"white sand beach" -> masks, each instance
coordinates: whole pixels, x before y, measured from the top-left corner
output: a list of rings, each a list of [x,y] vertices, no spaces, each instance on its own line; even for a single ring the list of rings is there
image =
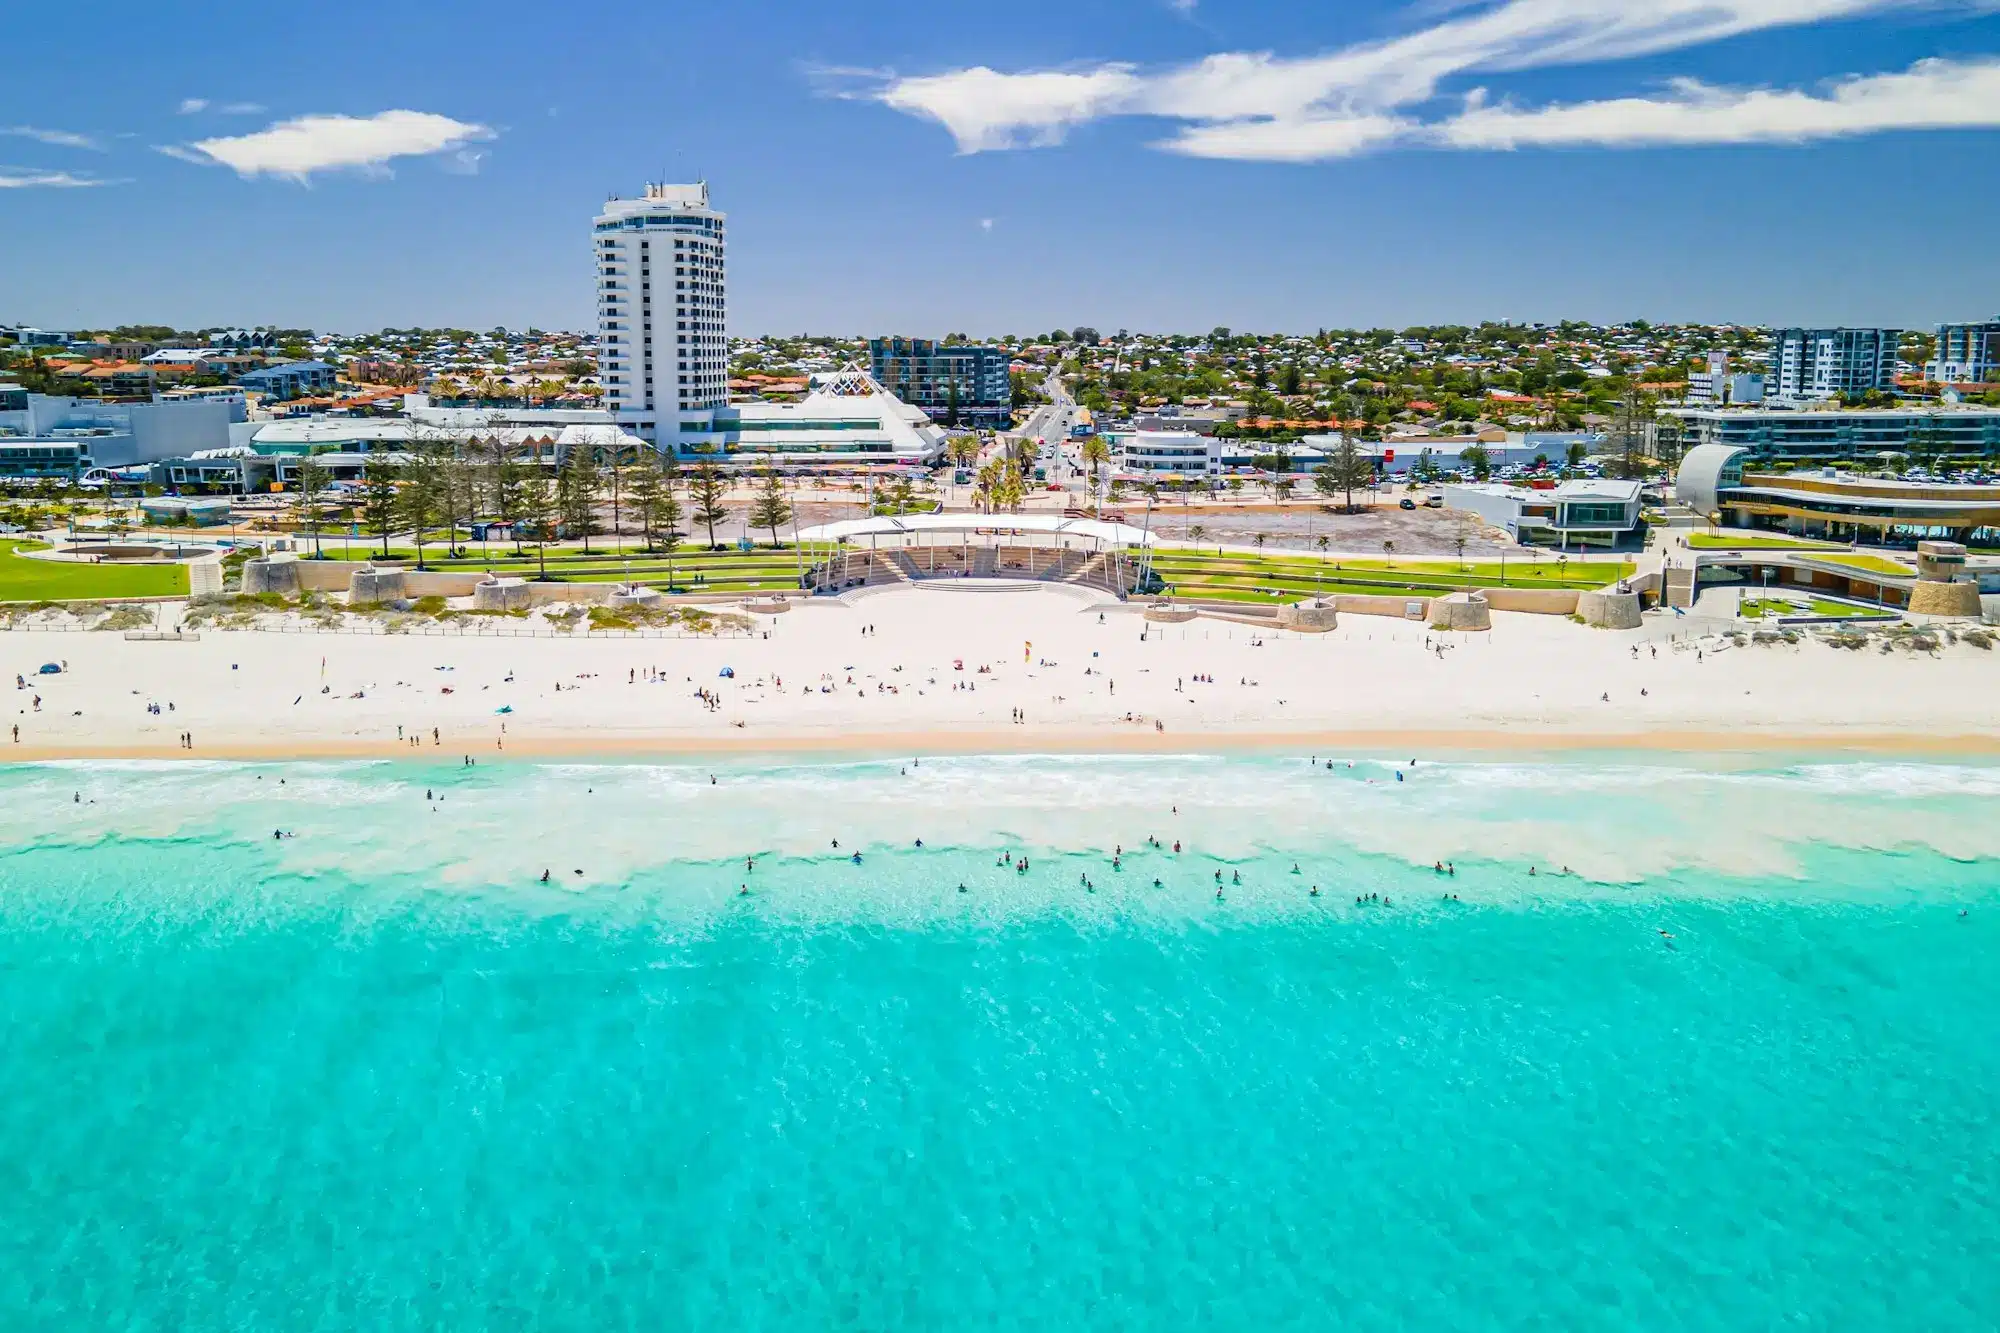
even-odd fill
[[[1559,617],[1496,613],[1492,632],[1440,635],[1414,623],[1348,614],[1332,633],[1299,636],[1203,618],[1181,625],[1148,625],[1133,608],[1089,606],[1059,592],[926,585],[757,617],[753,637],[572,638],[206,630],[198,642],[131,641],[116,633],[4,633],[5,672],[23,677],[3,744],[14,759],[97,756],[469,755],[839,749],[863,752],[1157,749],[1248,746],[1306,749],[1389,744],[1414,750],[1563,748],[1588,745],[1701,749],[1850,748],[1975,753],[2000,750],[2000,713],[1992,703],[2000,653],[1956,642],[1933,653],[1834,648],[1818,641],[1732,647],[1691,633],[1692,621],[1660,616],[1629,633],[1586,629]],[[35,675],[44,661],[67,666],[59,675]]]

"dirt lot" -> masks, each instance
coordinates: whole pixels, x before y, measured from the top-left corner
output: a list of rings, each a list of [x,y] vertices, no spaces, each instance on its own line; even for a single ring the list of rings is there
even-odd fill
[[[1204,528],[1203,541],[1245,545],[1263,533],[1271,550],[1314,550],[1318,536],[1330,537],[1330,549],[1355,553],[1380,551],[1383,541],[1392,541],[1398,555],[1455,555],[1455,538],[1464,535],[1467,555],[1487,555],[1519,549],[1503,531],[1486,525],[1478,516],[1461,511],[1420,508],[1406,512],[1391,502],[1351,515],[1335,513],[1312,504],[1194,507],[1166,504],[1153,510],[1152,531],[1171,541],[1194,540],[1189,530],[1197,524]],[[1129,520],[1139,522],[1144,502],[1125,508]]]
[[[1358,553],[1378,553],[1384,541],[1392,541],[1397,555],[1447,556],[1456,554],[1455,538],[1465,535],[1467,556],[1490,555],[1519,549],[1504,532],[1463,511],[1423,509],[1403,512],[1393,500],[1348,516],[1311,503],[1184,506],[1167,502],[1153,509],[1151,530],[1168,541],[1192,541],[1191,526],[1203,526],[1203,541],[1246,546],[1263,533],[1270,551],[1314,552],[1318,536],[1330,537],[1330,550]],[[831,503],[818,499],[797,501],[798,524],[801,528],[863,515],[860,494]],[[730,498],[730,519],[717,527],[717,538],[729,543],[744,535],[748,496],[739,488]],[[1028,512],[1057,511],[1067,497],[1037,495]],[[1145,502],[1128,499],[1119,507],[1131,524],[1144,522]],[[691,538],[705,541],[706,531],[684,518]],[[769,534],[760,529],[751,536],[757,542],[769,541]],[[627,517],[626,531],[637,532],[637,525]],[[608,506],[601,515],[605,528],[609,527]],[[789,524],[781,534],[789,541]]]

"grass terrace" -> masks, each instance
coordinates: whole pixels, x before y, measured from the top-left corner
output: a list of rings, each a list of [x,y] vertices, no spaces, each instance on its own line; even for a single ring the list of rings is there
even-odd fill
[[[1746,598],[1740,605],[1739,612],[1744,619],[1760,620],[1769,617],[1792,617],[1804,615],[1851,618],[1859,617],[1895,619],[1892,613],[1850,603],[1815,597],[1799,600],[1778,597]]]
[[[1868,573],[1905,577],[1913,577],[1916,571],[1912,566],[1882,557],[1863,554],[1844,553],[1836,555],[1815,555],[1815,558],[1827,564],[1845,567]]]
[[[1687,539],[1691,548],[1698,550],[1738,550],[1847,551],[1847,545],[1802,538],[1797,539],[1774,534],[1745,535],[1739,538],[1719,534],[1697,533],[1689,535]]]
[[[677,549],[670,558],[663,552],[594,550],[587,555],[578,547],[549,548],[544,561],[530,544],[520,556],[509,546],[497,546],[491,553],[471,546],[459,557],[449,556],[442,545],[425,545],[424,568],[444,572],[488,572],[511,577],[537,578],[545,566],[549,580],[580,583],[615,583],[627,581],[665,590],[669,587],[682,592],[753,592],[795,589],[799,586],[800,555],[793,549],[756,548],[747,552],[736,550]],[[413,546],[391,544],[389,561],[414,565],[417,553]],[[380,543],[365,550],[357,543],[353,549],[354,560],[382,560]],[[341,544],[323,544],[327,557],[340,559],[345,551]],[[816,555],[810,549],[804,554],[808,564]]]
[[[44,550],[47,544],[33,541],[0,541],[0,602],[91,601],[154,596],[187,596],[190,581],[185,564],[142,565],[71,563],[30,559],[19,553],[23,550]]]
[[[1435,595],[1470,586],[1591,590],[1631,574],[1635,567],[1630,561],[1571,561],[1564,567],[1551,560],[1524,559],[1501,561],[1414,559],[1326,559],[1245,556],[1164,549],[1156,552],[1152,569],[1181,598],[1198,601],[1247,601],[1291,600],[1316,594]]]

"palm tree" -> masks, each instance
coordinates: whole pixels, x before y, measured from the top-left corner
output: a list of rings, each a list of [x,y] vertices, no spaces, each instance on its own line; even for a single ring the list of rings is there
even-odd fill
[[[1393,540],[1385,540],[1381,543],[1385,558],[1385,563],[1393,568],[1393,562],[1392,558],[1394,549],[1394,544]]]
[[[1093,490],[1096,488],[1101,467],[1109,461],[1110,454],[1109,447],[1101,437],[1093,435],[1085,441],[1082,450],[1083,458],[1090,468],[1090,479]]]

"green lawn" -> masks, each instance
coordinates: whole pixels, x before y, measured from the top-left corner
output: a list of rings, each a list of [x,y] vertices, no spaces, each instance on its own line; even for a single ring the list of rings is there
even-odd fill
[[[1893,618],[1891,613],[1849,603],[1811,596],[1804,607],[1794,600],[1783,598],[1746,598],[1741,605],[1741,615],[1747,619],[1762,619],[1767,616],[1782,617],[1804,615],[1831,617],[1875,616]]]
[[[187,569],[181,565],[133,565],[62,563],[27,558],[15,552],[24,542],[0,541],[0,602],[100,600],[149,596],[186,596],[189,588]]]
[[[1915,568],[1882,557],[1860,554],[1841,554],[1814,557],[1828,564],[1848,567],[1866,572],[1908,577],[1914,577]]]
[[[1777,535],[1763,535],[1734,537],[1717,534],[1698,533],[1688,536],[1689,545],[1695,549],[1750,550],[1847,550],[1844,544],[1822,542],[1809,539],[1795,539]]]

